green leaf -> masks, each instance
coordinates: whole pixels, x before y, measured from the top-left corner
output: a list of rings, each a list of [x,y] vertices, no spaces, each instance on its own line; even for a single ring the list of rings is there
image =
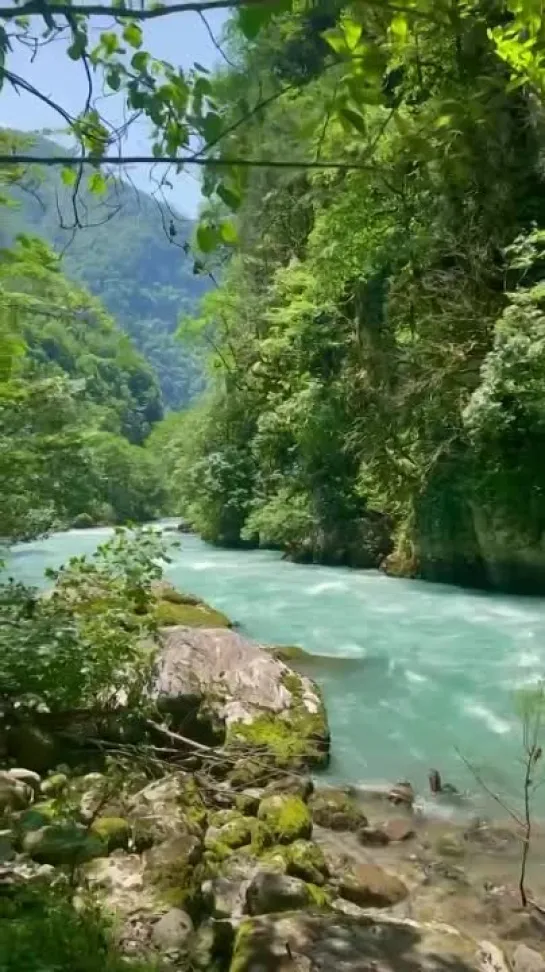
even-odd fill
[[[346,45],[349,50],[352,51],[356,48],[360,40],[362,32],[362,25],[355,21],[347,17],[342,20],[342,29]]]
[[[73,186],[76,181],[76,170],[70,167],[66,167],[61,170],[61,180],[65,186]]]
[[[94,172],[90,177],[88,181],[88,188],[91,193],[97,195],[103,195],[107,189],[107,180],[101,172]]]
[[[214,112],[208,112],[201,122],[201,130],[207,143],[210,143],[216,141],[222,133],[224,125],[221,116]]]
[[[346,120],[350,125],[357,129],[360,133],[365,134],[367,130],[365,118],[358,112],[349,108],[341,108],[339,111],[340,116]]]
[[[219,197],[231,210],[236,211],[240,208],[241,202],[241,194],[234,189],[228,186],[223,183],[219,183],[216,189],[217,194]]]
[[[143,72],[146,70],[150,55],[145,51],[137,51],[133,56],[130,63],[134,70],[139,72]]]
[[[201,223],[197,228],[196,237],[198,248],[204,253],[210,253],[217,247],[219,240],[218,232],[216,228],[205,223]]]
[[[235,225],[232,221],[224,221],[220,226],[220,232],[221,238],[227,245],[234,245],[238,243],[239,238],[237,229]]]
[[[404,14],[398,13],[391,21],[389,29],[391,35],[394,41],[400,46],[402,46],[406,43],[409,29],[407,18]]]
[[[121,83],[121,79],[120,70],[117,68],[112,68],[107,72],[106,77],[106,81],[108,85],[112,90],[117,91],[119,90]]]
[[[67,53],[70,58],[75,61],[80,59],[85,52],[86,48],[87,40],[86,34],[80,31],[78,31],[74,36],[71,44],[67,49]]]
[[[276,14],[290,10],[292,5],[291,0],[276,0],[276,2],[268,2],[261,0],[261,2],[245,6],[239,7],[237,19],[239,28],[248,40],[252,40],[257,36],[261,29],[269,23]]]
[[[141,48],[143,37],[141,27],[136,22],[130,22],[123,28],[123,38],[132,48]]]
[[[347,54],[347,49],[346,40],[344,35],[337,27],[323,32],[322,36],[335,53],[342,54]]]
[[[102,46],[107,57],[113,55],[119,48],[119,43],[117,33],[110,31],[101,33],[100,39]]]

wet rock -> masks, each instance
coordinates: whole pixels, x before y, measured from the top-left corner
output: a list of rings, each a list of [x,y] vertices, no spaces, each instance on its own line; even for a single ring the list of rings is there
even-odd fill
[[[186,912],[179,908],[172,908],[158,919],[152,928],[151,937],[153,943],[161,952],[168,953],[170,958],[177,957],[187,949],[188,941],[193,932],[193,923],[191,918]]]
[[[314,791],[314,784],[311,777],[291,774],[284,776],[274,780],[265,787],[265,795],[288,794],[298,796],[306,802]]]
[[[352,870],[342,874],[338,882],[339,895],[361,907],[386,907],[394,905],[405,898],[408,893],[408,889],[400,879],[372,863],[356,865]]]
[[[512,964],[514,972],[545,972],[545,959],[543,955],[533,949],[528,947],[523,942],[515,948],[512,959]]]
[[[315,792],[308,803],[315,823],[321,826],[332,830],[343,831],[359,830],[367,825],[367,818],[356,801],[343,790],[331,788],[323,788]]]
[[[23,849],[31,858],[39,863],[50,864],[54,866],[80,864],[102,855],[106,852],[103,842],[88,832],[86,828],[73,822],[64,824],[50,824],[35,830],[28,831],[24,836],[22,843]]]
[[[388,798],[389,802],[395,805],[404,805],[408,807],[412,807],[415,799],[415,792],[409,781],[402,781],[395,784],[388,792]]]
[[[254,877],[247,888],[246,897],[246,904],[247,912],[251,915],[257,915],[275,912],[288,911],[311,907],[315,902],[309,886],[303,881],[295,877],[288,876],[275,871],[260,871]]]
[[[402,818],[394,818],[384,823],[382,829],[389,841],[395,842],[399,842],[407,840],[415,836],[415,832],[414,827],[410,821]]]
[[[390,839],[384,828],[379,827],[367,826],[360,828],[357,832],[357,836],[360,843],[365,846],[383,846],[388,844]]]
[[[235,940],[231,972],[309,972],[399,972],[404,969],[416,972],[443,972],[447,969],[469,972],[474,967],[475,943],[460,936],[413,923],[383,920],[378,916],[357,918],[335,913],[312,913],[299,911],[291,913],[270,914],[248,919],[241,924]]]
[[[308,807],[299,796],[285,795],[278,794],[266,797],[261,801],[258,812],[258,820],[264,824],[270,833],[274,843],[287,844],[299,839],[309,839],[312,831],[312,821]]]
[[[509,966],[501,949],[496,945],[488,941],[483,941],[479,943],[478,958],[478,962],[481,972],[510,972]]]
[[[439,855],[452,858],[461,858],[465,856],[467,849],[467,845],[463,837],[455,832],[447,833],[438,838],[435,845],[435,850]]]

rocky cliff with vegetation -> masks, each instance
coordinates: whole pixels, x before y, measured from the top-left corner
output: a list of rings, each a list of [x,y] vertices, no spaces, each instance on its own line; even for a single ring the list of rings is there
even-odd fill
[[[236,213],[240,246],[217,290],[207,296],[193,330],[214,346],[214,385],[204,403],[181,424],[173,488],[179,503],[201,534],[216,543],[278,546],[297,559],[377,567],[406,576],[523,591],[545,591],[542,454],[545,320],[543,313],[543,106],[531,83],[507,82],[515,58],[506,41],[498,58],[502,3],[476,3],[454,20],[447,11],[393,17],[388,5],[285,13],[252,30],[235,16],[228,37],[230,63],[214,78],[224,120],[235,129],[222,142],[223,156],[264,158],[270,166],[249,171]],[[267,104],[244,124],[236,125],[241,97]],[[286,160],[300,161],[309,168],[283,168]]]

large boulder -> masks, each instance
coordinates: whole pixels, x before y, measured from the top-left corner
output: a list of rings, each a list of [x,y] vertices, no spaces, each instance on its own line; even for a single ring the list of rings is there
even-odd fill
[[[290,913],[269,914],[245,920],[240,926],[236,938],[230,972],[314,972],[318,970],[340,972],[398,972],[405,969],[414,972],[443,972],[447,969],[469,972],[476,967],[474,942],[445,928],[411,922],[385,921],[379,918],[356,918],[335,913],[295,911]]]
[[[35,830],[30,830],[24,835],[22,843],[23,849],[31,858],[39,863],[50,864],[54,866],[63,865],[73,866],[100,856],[106,853],[106,848],[103,842],[96,836],[89,833],[85,827],[74,823],[46,825]]]
[[[256,749],[272,758],[277,766],[288,768],[309,765],[324,765],[328,759],[329,735],[324,706],[318,689],[310,679],[294,672],[263,647],[233,631],[225,629],[196,629],[180,626],[163,630],[153,694],[158,705],[186,726],[193,713],[192,732],[217,734],[221,728],[227,745],[235,748]]]

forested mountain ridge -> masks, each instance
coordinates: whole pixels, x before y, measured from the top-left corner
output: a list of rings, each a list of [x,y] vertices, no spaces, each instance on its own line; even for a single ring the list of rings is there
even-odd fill
[[[73,232],[72,186],[64,184],[58,168],[35,167],[20,183],[9,189],[18,206],[3,210],[0,232],[0,245],[8,246],[19,232],[30,233],[46,239],[62,257],[63,270],[69,278],[82,283],[99,298],[118,324],[130,337],[157,373],[165,407],[175,409],[182,407],[203,387],[200,362],[174,337],[180,316],[193,310],[208,287],[208,279],[193,274],[193,259],[182,249],[193,233],[193,222],[170,212],[164,205],[121,179],[110,180],[103,195],[91,195],[86,189],[84,180],[78,194],[78,206],[82,227]],[[33,136],[27,151],[37,155],[65,154],[66,149],[40,136]],[[170,223],[174,225],[175,237],[170,237]]]
[[[545,423],[545,324],[543,275],[545,248],[544,118],[542,101],[529,84],[509,82],[510,48],[496,49],[507,15],[500,1],[467,3],[458,19],[446,3],[418,16],[372,5],[341,5],[300,14],[282,14],[250,36],[234,17],[230,29],[229,66],[214,78],[227,122],[236,118],[240,97],[266,99],[267,108],[222,141],[225,156],[265,158],[272,166],[250,171],[237,215],[240,246],[219,291],[207,295],[195,329],[216,329],[216,382],[206,401],[181,423],[172,488],[197,528],[212,541],[280,546],[298,559],[383,566],[392,573],[523,591],[545,591]],[[286,170],[273,165],[290,159],[333,164],[331,169]]]

